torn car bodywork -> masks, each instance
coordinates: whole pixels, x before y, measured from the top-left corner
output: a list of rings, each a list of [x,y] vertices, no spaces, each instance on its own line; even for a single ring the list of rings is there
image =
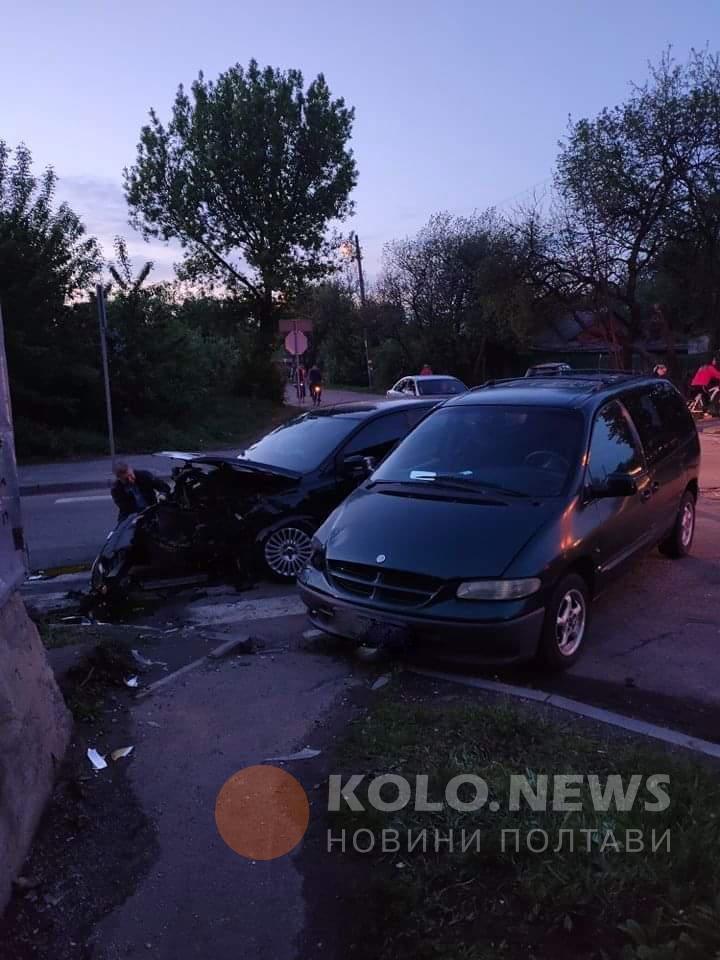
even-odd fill
[[[162,453],[180,462],[173,471],[173,489],[167,498],[124,520],[109,534],[92,567],[91,586],[93,593],[104,596],[125,592],[135,582],[158,576],[177,576],[205,573],[248,578],[253,567],[253,554],[264,533],[303,500],[299,488],[300,474],[266,465],[226,458]]]

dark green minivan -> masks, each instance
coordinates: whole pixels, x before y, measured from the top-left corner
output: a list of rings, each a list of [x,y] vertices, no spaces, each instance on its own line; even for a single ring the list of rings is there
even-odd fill
[[[566,374],[490,383],[451,400],[430,413],[315,533],[311,559],[297,581],[312,622],[320,629],[358,643],[423,649],[470,661],[509,662],[537,657],[553,668],[568,667],[581,655],[588,633],[589,601],[640,552],[656,545],[667,555],[681,558],[692,548],[701,451],[696,428],[678,391],[668,381],[626,374]]]

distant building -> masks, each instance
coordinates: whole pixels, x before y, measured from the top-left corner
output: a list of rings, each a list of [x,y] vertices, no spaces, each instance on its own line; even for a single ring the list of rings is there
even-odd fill
[[[619,367],[623,352],[630,344],[630,332],[622,318],[607,311],[585,311],[577,310],[552,319],[543,331],[532,338],[530,348],[534,363],[549,361],[567,362],[576,367]],[[689,338],[680,336],[674,337],[671,348],[652,323],[649,330],[650,338],[633,350],[634,364],[643,365],[642,354],[649,354],[664,358],[672,348],[682,366],[692,365],[695,356],[708,353],[711,339],[706,335]]]

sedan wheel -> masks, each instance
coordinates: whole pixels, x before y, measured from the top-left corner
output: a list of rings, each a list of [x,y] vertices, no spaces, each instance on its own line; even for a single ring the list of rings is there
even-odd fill
[[[587,583],[583,577],[574,573],[563,578],[558,584],[546,608],[545,617],[537,655],[545,666],[553,670],[562,670],[571,666],[581,656],[588,627],[589,615],[589,592]]]
[[[311,536],[307,531],[298,526],[288,525],[279,528],[271,533],[262,544],[263,559],[268,571],[273,577],[283,580],[294,580],[311,557]]]

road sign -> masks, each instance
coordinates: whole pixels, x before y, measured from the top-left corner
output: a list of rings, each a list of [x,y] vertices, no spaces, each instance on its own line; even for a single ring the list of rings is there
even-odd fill
[[[288,333],[296,329],[305,333],[311,333],[313,328],[313,323],[311,319],[305,318],[281,318],[279,321],[279,333]]]
[[[286,350],[292,355],[302,355],[307,351],[308,345],[308,339],[302,331],[288,333],[284,340]]]

